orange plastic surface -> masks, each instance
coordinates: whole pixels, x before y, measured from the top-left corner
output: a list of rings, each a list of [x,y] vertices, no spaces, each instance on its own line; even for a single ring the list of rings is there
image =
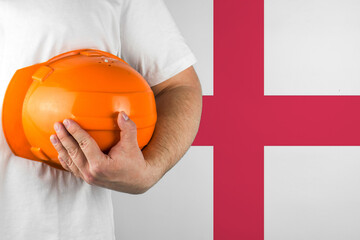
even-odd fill
[[[37,64],[26,68],[20,69],[15,73],[8,86],[4,99],[3,106],[2,121],[5,137],[11,149],[15,155],[32,160],[44,162],[54,167],[62,169],[57,157],[57,153],[49,139],[51,134],[55,133],[53,126],[55,122],[61,122],[66,118],[73,119],[93,137],[101,149],[105,153],[120,140],[119,129],[116,122],[117,114],[121,111],[125,111],[137,126],[139,148],[143,148],[148,143],[152,136],[157,118],[155,100],[152,90],[144,78],[124,61],[116,56],[102,51],[91,49],[82,49],[61,54],[44,63]]]

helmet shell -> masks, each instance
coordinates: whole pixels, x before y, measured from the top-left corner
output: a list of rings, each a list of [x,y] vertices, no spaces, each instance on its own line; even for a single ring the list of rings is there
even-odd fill
[[[55,122],[61,122],[66,118],[74,120],[93,137],[103,152],[107,153],[120,139],[120,131],[117,124],[117,116],[120,111],[124,111],[135,123],[137,127],[137,137],[140,150],[148,143],[152,136],[157,118],[155,100],[152,90],[144,78],[126,62],[114,55],[99,50],[89,49],[81,49],[59,55],[44,63],[37,64],[26,68],[20,69],[16,72],[10,82],[4,97],[2,119],[4,134],[9,145],[15,155],[32,160],[44,162],[54,167],[62,169],[61,165],[58,160],[58,154],[50,142],[50,136],[55,133],[53,127]]]

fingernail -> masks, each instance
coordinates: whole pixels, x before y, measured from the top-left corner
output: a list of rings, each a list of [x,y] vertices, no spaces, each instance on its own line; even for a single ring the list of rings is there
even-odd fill
[[[65,119],[63,122],[64,125],[67,129],[70,123],[69,120]]]
[[[129,118],[124,111],[123,113],[122,111],[122,117],[123,117],[126,122]]]
[[[54,126],[55,131],[58,132],[60,130],[59,123],[55,123]]]
[[[56,145],[58,141],[57,140],[55,136],[53,135],[51,135],[50,140],[53,145]]]

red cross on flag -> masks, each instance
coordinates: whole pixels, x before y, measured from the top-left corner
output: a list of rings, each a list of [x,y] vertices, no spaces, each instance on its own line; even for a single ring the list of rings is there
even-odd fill
[[[245,240],[344,239],[360,239],[360,195],[358,190],[360,186],[360,141],[358,136],[360,116],[357,110],[360,105],[360,47],[360,2],[349,0],[294,0],[232,0],[226,1],[214,0],[214,96],[204,96],[202,123],[194,145],[214,145],[214,240],[241,239]]]

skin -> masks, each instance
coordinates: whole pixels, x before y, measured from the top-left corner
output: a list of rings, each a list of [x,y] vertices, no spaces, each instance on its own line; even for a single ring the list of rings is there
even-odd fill
[[[193,66],[185,70],[171,78],[157,85],[152,87],[156,101],[157,111],[157,121],[152,138],[146,147],[142,151],[138,146],[136,125],[123,111],[118,114],[117,121],[120,131],[120,141],[112,147],[108,154],[103,153],[93,138],[73,120],[65,119],[62,123],[58,122],[54,124],[55,134],[51,136],[50,140],[58,153],[61,166],[89,184],[106,188],[116,191],[134,194],[140,194],[144,193],[160,180],[182,157],[192,144],[198,130],[201,116],[202,102],[202,92],[199,80]]]

